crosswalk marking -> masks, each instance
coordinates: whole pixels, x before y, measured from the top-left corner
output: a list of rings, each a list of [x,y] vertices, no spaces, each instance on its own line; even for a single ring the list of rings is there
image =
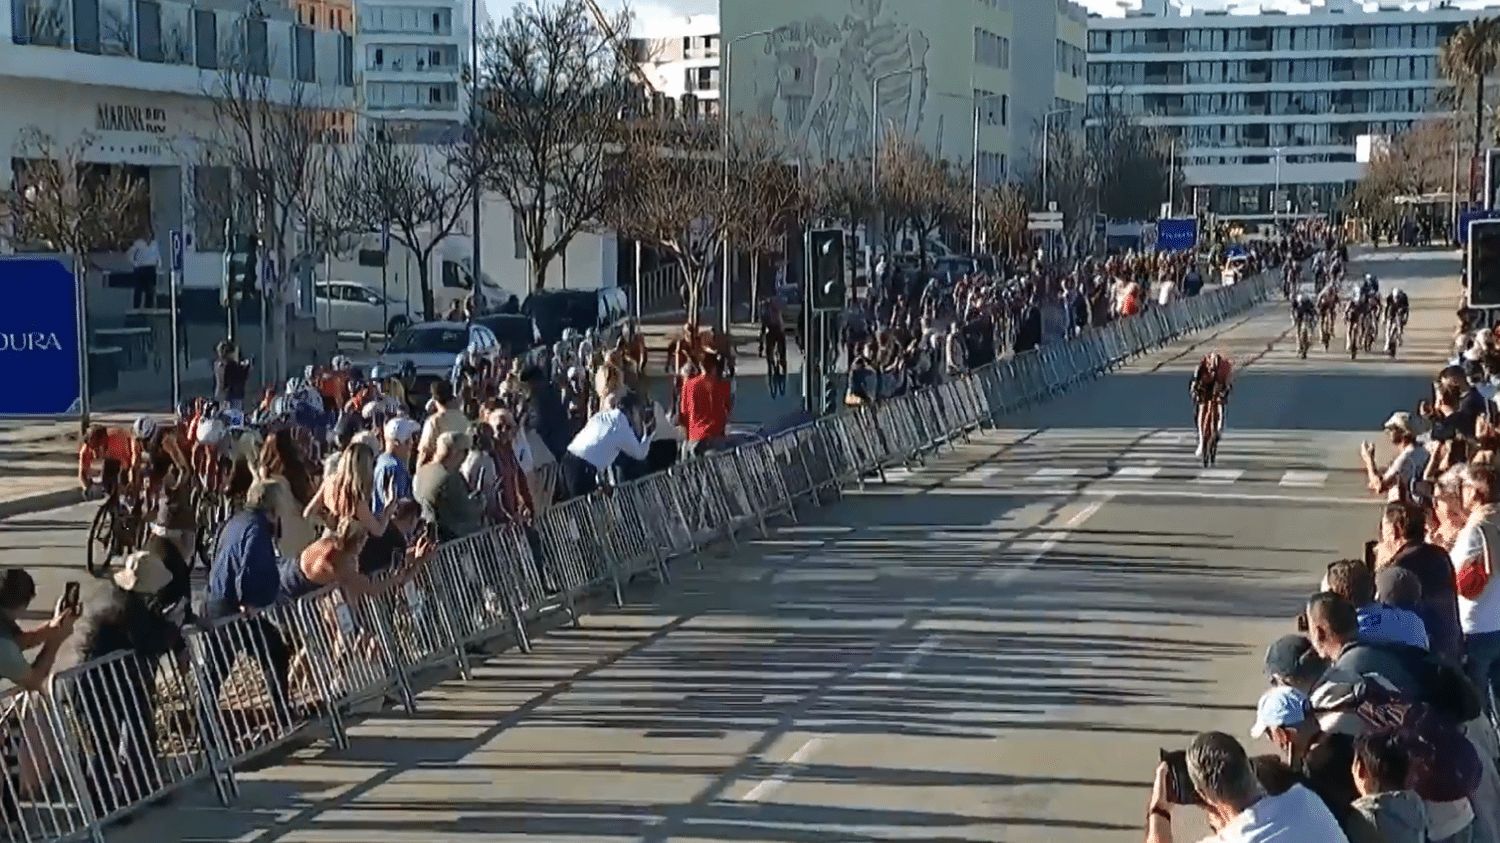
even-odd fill
[[[1076,468],[1053,467],[1040,469],[1028,478],[1028,482],[1048,482],[1072,478],[1079,474],[1082,469]]]
[[[1129,480],[1149,480],[1159,474],[1161,470],[1161,466],[1125,466],[1117,469],[1113,475],[1114,479]]]
[[[1004,470],[1003,464],[995,463],[991,463],[979,467],[970,472],[962,478],[967,481],[982,484],[987,483]]]
[[[1194,482],[1208,484],[1231,484],[1243,477],[1244,471],[1239,469],[1221,469],[1211,468],[1200,471]]]
[[[1326,482],[1329,476],[1329,471],[1311,471],[1289,470],[1283,476],[1279,485],[1291,488],[1307,488],[1322,487]]]

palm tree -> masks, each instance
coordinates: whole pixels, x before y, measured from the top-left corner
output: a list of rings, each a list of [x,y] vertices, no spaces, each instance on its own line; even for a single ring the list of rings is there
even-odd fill
[[[1476,151],[1482,148],[1484,113],[1484,92],[1486,77],[1495,71],[1500,58],[1500,18],[1477,18],[1462,25],[1442,45],[1440,61],[1443,72],[1452,81],[1461,97],[1462,88],[1472,85],[1474,94],[1474,147]]]

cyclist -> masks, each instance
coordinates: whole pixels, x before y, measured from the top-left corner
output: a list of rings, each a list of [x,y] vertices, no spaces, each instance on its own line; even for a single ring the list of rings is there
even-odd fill
[[[1406,293],[1399,288],[1393,288],[1385,299],[1385,318],[1389,321],[1394,320],[1404,329],[1409,318],[1410,304]]]
[[[100,462],[100,480],[98,485],[107,496],[114,496],[119,489],[122,471],[128,471],[134,460],[133,433],[124,429],[93,425],[88,430],[80,446],[78,457],[78,478],[80,486],[85,493],[89,493],[95,486],[92,480],[92,467],[96,460]]]
[[[784,305],[779,295],[772,295],[767,298],[762,310],[759,342],[763,357],[767,360],[770,391],[773,396],[784,394],[786,382],[786,363],[787,357],[786,334],[784,319]]]
[[[1363,278],[1360,289],[1360,295],[1365,298],[1374,299],[1379,299],[1379,281],[1376,276],[1370,273],[1366,273]]]
[[[1323,344],[1326,350],[1334,333],[1340,297],[1339,287],[1338,283],[1329,283],[1319,294],[1317,301]]]
[[[1311,340],[1319,315],[1318,308],[1311,295],[1305,292],[1298,292],[1294,299],[1292,309],[1293,324],[1298,334],[1298,342],[1299,352],[1305,355],[1306,349],[1311,344]]]
[[[1198,436],[1197,456],[1203,456],[1212,412],[1217,407],[1216,433],[1222,433],[1224,418],[1223,409],[1227,404],[1233,370],[1232,364],[1226,356],[1215,349],[1201,359],[1190,383],[1190,394],[1195,407],[1195,414]]]

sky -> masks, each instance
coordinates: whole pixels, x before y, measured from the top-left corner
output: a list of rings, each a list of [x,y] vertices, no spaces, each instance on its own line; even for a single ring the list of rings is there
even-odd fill
[[[644,28],[652,28],[652,22],[694,14],[717,13],[718,0],[631,0],[630,5]],[[1249,0],[1192,0],[1193,8],[1210,9],[1246,5]],[[1079,0],[1086,8],[1103,13],[1116,12],[1120,7],[1120,0]],[[498,17],[505,14],[521,0],[486,0],[491,16]],[[1261,0],[1260,4],[1267,7],[1284,9],[1289,11],[1305,5],[1301,0]],[[1500,0],[1458,0],[1458,6],[1500,8]],[[607,9],[615,9],[621,5],[621,0],[600,0],[601,6]]]

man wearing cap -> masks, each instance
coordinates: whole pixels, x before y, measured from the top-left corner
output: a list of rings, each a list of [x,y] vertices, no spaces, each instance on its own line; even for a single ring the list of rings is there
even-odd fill
[[[1368,486],[1372,492],[1383,495],[1390,501],[1403,500],[1411,491],[1413,484],[1420,480],[1427,465],[1429,455],[1426,449],[1419,447],[1411,416],[1408,412],[1396,412],[1385,422],[1383,429],[1398,452],[1384,471],[1375,466],[1375,446],[1369,442],[1361,443],[1360,453],[1367,476]]]
[[[1291,768],[1305,776],[1308,787],[1318,794],[1340,825],[1344,827],[1352,811],[1352,804],[1359,795],[1353,779],[1354,737],[1350,735],[1326,732],[1312,715],[1310,702],[1303,692],[1292,687],[1278,686],[1265,691],[1258,702],[1256,718],[1250,733],[1253,738],[1267,737],[1277,748],[1279,753]]]
[[[412,498],[412,478],[408,468],[416,440],[421,428],[414,420],[404,417],[399,417],[388,420],[384,427],[384,450],[375,461],[371,509],[372,514],[378,519],[385,507],[397,500]]]

